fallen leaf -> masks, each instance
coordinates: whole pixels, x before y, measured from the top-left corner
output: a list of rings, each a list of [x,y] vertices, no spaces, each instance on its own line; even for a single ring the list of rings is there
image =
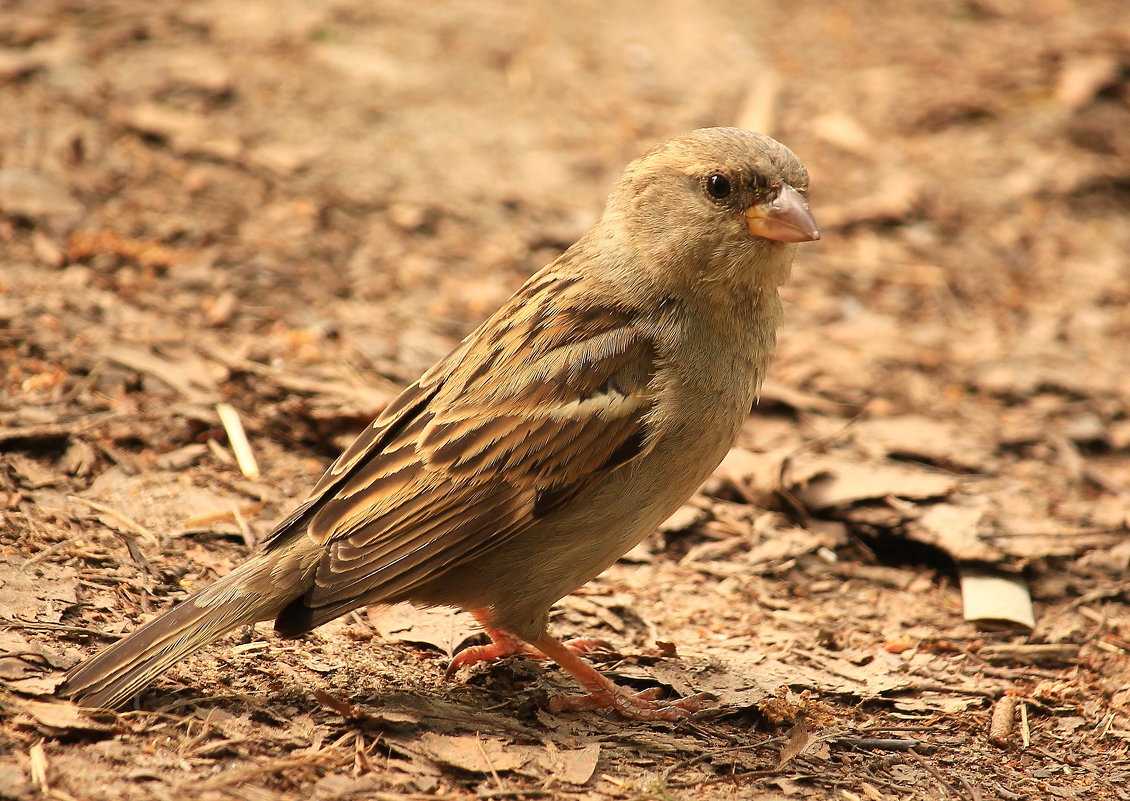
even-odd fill
[[[1122,65],[1115,56],[1104,54],[1089,55],[1073,55],[1066,58],[1060,70],[1055,89],[1055,99],[1061,106],[1073,110],[1079,110],[1092,101],[1098,92],[1117,81]]]
[[[667,533],[684,531],[706,519],[708,513],[698,506],[688,503],[679,508],[658,527],[660,531]]]
[[[133,370],[138,373],[152,376],[180,393],[191,402],[212,405],[219,400],[218,388],[213,366],[194,354],[181,350],[173,354],[158,353],[148,348],[118,343],[107,347],[102,354],[104,358]]]
[[[816,116],[810,122],[811,131],[817,137],[827,143],[840,148],[853,155],[870,160],[874,159],[878,150],[872,135],[868,133],[858,120],[843,111],[833,111]]]
[[[484,737],[477,734],[449,735],[426,732],[419,738],[418,743],[430,758],[437,762],[466,771],[476,773],[504,772],[521,768],[536,757],[538,749],[530,746],[518,746],[498,738]]]
[[[544,767],[551,772],[560,781],[575,785],[584,785],[590,780],[596,769],[601,751],[600,745],[596,743],[576,749],[560,750],[551,742],[547,742],[547,749],[541,760]]]
[[[816,456],[791,459],[785,469],[785,485],[790,488],[795,496],[810,508],[821,509],[870,500],[892,497],[918,500],[943,496],[959,485],[958,478],[923,468],[891,462],[870,462],[835,456]]]
[[[384,639],[396,642],[405,642],[430,646],[449,656],[457,652],[466,642],[482,633],[482,629],[468,612],[446,608],[420,608],[408,603],[402,603],[384,607],[373,607],[368,612],[369,621]]]
[[[1022,575],[987,571],[985,568],[963,567],[959,570],[962,595],[964,618],[984,629],[995,630],[1018,627],[1029,630],[1035,627],[1035,621],[1030,592],[1026,581]]]
[[[978,533],[981,521],[985,514],[985,502],[971,501],[976,505],[937,504],[924,508],[918,519],[910,523],[907,530],[911,538],[944,550],[956,561],[980,561],[995,562],[1005,556],[1000,550],[981,540]]]
[[[802,752],[809,742],[809,729],[806,721],[803,716],[791,728],[788,734],[787,739],[778,756],[778,761],[772,770],[780,770]]]
[[[57,735],[63,732],[85,731],[90,732],[109,732],[114,728],[110,722],[99,720],[95,717],[98,713],[66,701],[56,700],[49,702],[18,698],[12,695],[5,693],[0,696],[0,710],[25,717],[46,734]]]
[[[851,427],[850,431],[853,438],[864,452],[873,457],[899,456],[924,460],[937,465],[958,467],[975,470],[982,469],[991,457],[991,448],[958,422],[934,419],[919,415],[902,415],[860,421]]]

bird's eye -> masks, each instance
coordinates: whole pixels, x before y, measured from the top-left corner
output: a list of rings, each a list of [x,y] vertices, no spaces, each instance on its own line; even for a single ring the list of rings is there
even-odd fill
[[[730,180],[723,173],[713,173],[706,178],[706,190],[711,197],[718,200],[726,198],[731,194],[732,188]]]

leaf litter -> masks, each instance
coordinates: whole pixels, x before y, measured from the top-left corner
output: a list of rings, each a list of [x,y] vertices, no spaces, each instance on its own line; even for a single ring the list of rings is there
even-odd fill
[[[0,798],[108,798],[739,797],[910,799],[1126,796],[1130,777],[1129,401],[1125,268],[1130,115],[1126,4],[1105,0],[1051,13],[1009,2],[891,9],[878,26],[862,4],[780,8],[756,2],[736,16],[709,4],[605,11],[598,27],[559,5],[453,4],[440,16],[417,4],[211,2],[178,8],[120,0],[97,14],[57,2],[15,3],[0,26],[0,219]],[[238,564],[360,427],[534,270],[585,230],[621,163],[647,143],[693,126],[741,121],[782,137],[808,162],[824,241],[801,254],[785,296],[787,319],[761,400],[723,466],[659,533],[554,610],[555,633],[605,639],[598,666],[632,687],[714,697],[694,720],[677,726],[544,712],[547,697],[576,689],[551,665],[516,657],[441,681],[447,657],[479,634],[465,615],[400,607],[347,616],[296,642],[240,631],[169,672],[133,711],[90,713],[51,697],[62,673],[88,653]],[[241,471],[229,444],[234,412],[260,470]]]

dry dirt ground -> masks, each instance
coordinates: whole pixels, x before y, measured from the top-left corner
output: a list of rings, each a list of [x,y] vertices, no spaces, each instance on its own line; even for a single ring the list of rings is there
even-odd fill
[[[970,0],[966,2],[662,0],[547,2],[7,0],[0,16],[0,797],[73,799],[751,798],[926,799],[1130,798],[1130,58],[1130,6],[1123,0]],[[716,697],[689,723],[644,725],[597,713],[547,715],[545,698],[571,686],[556,668],[517,658],[441,680],[448,653],[477,635],[462,615],[398,609],[351,615],[296,642],[244,631],[185,661],[122,714],[84,713],[50,695],[66,667],[242,560],[372,414],[591,223],[622,164],[659,138],[708,124],[739,124],[781,137],[808,163],[823,241],[800,249],[770,384],[727,463],[664,530],[557,608],[554,631],[609,640],[599,664],[623,683]],[[226,402],[244,422],[261,475],[240,472],[216,407]]]

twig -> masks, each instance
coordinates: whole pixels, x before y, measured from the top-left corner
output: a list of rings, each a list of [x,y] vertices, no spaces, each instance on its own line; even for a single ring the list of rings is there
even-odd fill
[[[0,444],[18,441],[39,441],[57,439],[67,439],[90,430],[105,422],[126,416],[125,412],[112,411],[96,413],[66,421],[45,423],[14,427],[0,427]]]
[[[42,738],[28,750],[30,779],[33,786],[40,794],[48,792],[47,770],[48,764]]]
[[[240,531],[245,544],[249,548],[253,548],[255,544],[255,537],[248,524],[246,519],[240,510],[238,506],[233,503],[231,509],[235,522]]]
[[[60,550],[64,547],[71,544],[70,540],[64,539],[49,546],[44,548],[34,555],[25,560],[20,566],[21,570],[44,559]]]
[[[216,523],[232,520],[239,526],[241,518],[246,527],[246,516],[258,514],[265,506],[264,502],[260,501],[246,504],[241,507],[232,504],[229,509],[195,515],[182,521],[182,530],[175,533],[172,538],[177,538],[194,531],[211,526]]]
[[[777,745],[785,742],[785,737],[775,737],[756,743],[736,742],[731,746],[710,750],[680,761],[669,767],[663,772],[663,783],[667,784],[670,778],[675,772],[703,761],[712,760],[719,756],[740,750],[775,748]],[[717,779],[713,781],[721,781],[725,779]],[[692,786],[680,784],[677,786]],[[696,782],[693,786],[699,786]]]
[[[1102,729],[1097,736],[1097,739],[1100,740],[1106,736],[1110,732],[1117,713],[1111,712],[1105,717],[1105,721],[1102,727]]]
[[[1096,625],[1094,630],[1090,633],[1083,637],[1076,649],[1083,644],[1087,644],[1098,640],[1100,636],[1106,628],[1109,611],[1109,604],[1104,604],[1102,608],[1101,614],[1096,615],[1093,610],[1086,606],[1080,606],[1078,609],[1079,614],[1092,620]]]
[[[158,545],[159,541],[157,537],[141,524],[124,514],[104,504],[75,495],[68,495],[67,499],[84,504],[97,511],[108,516],[117,521],[134,533],[146,539],[153,545]]]
[[[30,630],[40,630],[61,631],[93,636],[112,641],[120,639],[121,635],[111,634],[90,628],[54,623],[28,621],[17,618],[0,618],[0,627]]]
[[[240,470],[246,478],[257,480],[261,474],[255,457],[238,412],[230,403],[218,403],[215,407],[226,433]]]
[[[484,747],[481,736],[476,736],[476,745],[493,779],[496,786],[501,789],[503,785],[500,777]]]
[[[954,796],[959,796],[956,790],[941,774],[930,762],[920,755],[913,751],[907,752],[937,781],[941,784],[944,789]]]
[[[906,738],[867,738],[847,736],[834,738],[832,742],[866,750],[907,751],[922,745],[922,741]]]
[[[756,78],[744,97],[736,117],[735,124],[747,129],[770,134],[774,127],[778,101],[781,89],[781,80],[777,72],[766,64],[755,72]]]
[[[195,785],[193,789],[219,789],[262,776],[276,774],[296,768],[304,769],[332,767],[342,761],[341,755],[329,754],[326,749],[321,752],[274,759],[261,764],[241,769],[229,771]]]
[[[971,784],[964,776],[958,774],[957,778],[961,783],[969,795],[971,801],[982,801],[983,797],[979,786]]]
[[[1117,598],[1121,595],[1130,592],[1130,582],[1125,582],[1115,586],[1107,586],[1085,593],[1069,603],[1060,612],[1067,612],[1082,606],[1086,603],[1091,603],[1094,601],[1102,601],[1108,598]]]

